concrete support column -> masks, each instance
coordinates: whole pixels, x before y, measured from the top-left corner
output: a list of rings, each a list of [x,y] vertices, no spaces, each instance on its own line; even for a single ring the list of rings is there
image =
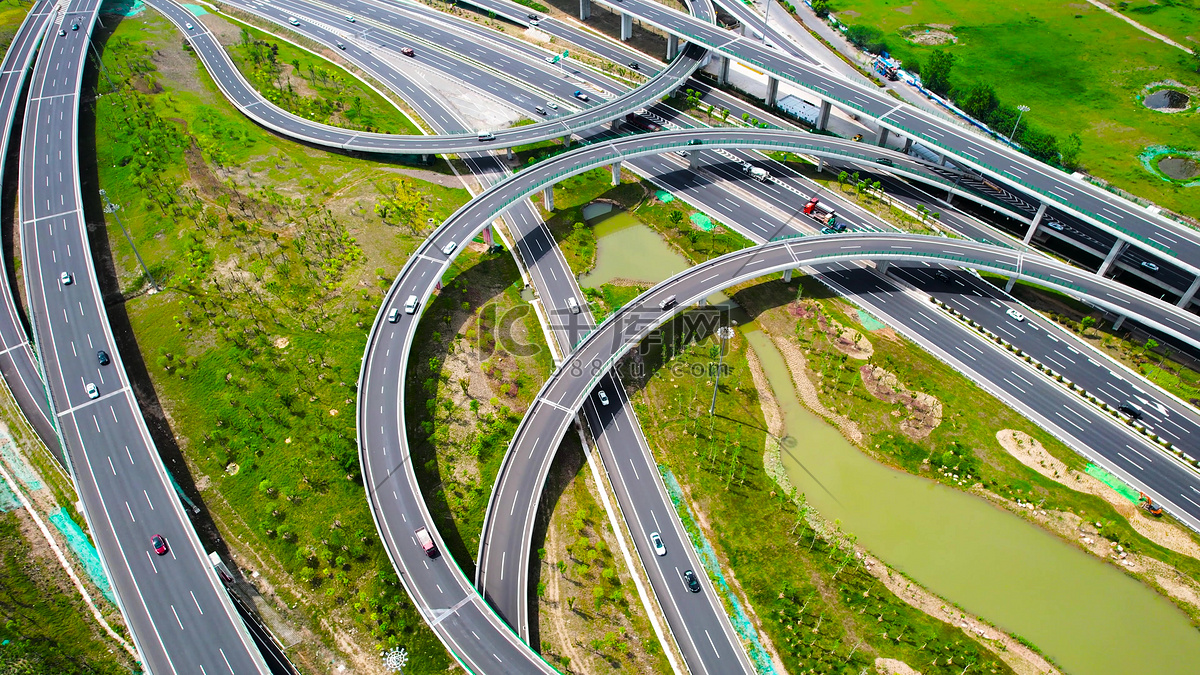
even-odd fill
[[[1193,300],[1197,292],[1200,291],[1200,275],[1193,282],[1177,304],[1177,306],[1182,308],[1187,309]]]
[[[1004,289],[1006,293],[1010,293],[1015,285],[1017,279],[1014,275],[1014,277],[1009,277]]]
[[[547,211],[554,211],[554,200],[553,185],[543,188],[543,208]]]
[[[688,157],[688,165],[690,169],[697,169],[701,165],[700,151],[696,150],[691,152]]]
[[[794,270],[790,269],[785,270],[783,276],[783,281],[786,283],[790,283],[792,279],[793,271]]]
[[[882,274],[886,274],[890,268],[890,261],[886,260],[876,261],[876,269],[878,273]]]
[[[633,16],[630,14],[622,12],[621,17],[621,41],[628,41],[632,36]]]
[[[1121,326],[1127,318],[1125,315],[1120,315],[1116,321],[1113,326],[1113,331],[1119,330]]]
[[[818,162],[817,165],[817,171],[820,173],[824,171],[825,165],[825,161],[823,157],[817,157]]]
[[[943,154],[940,155],[939,160],[939,165],[944,166],[946,165],[947,159],[947,155],[943,153]]]
[[[821,101],[820,110],[817,118],[816,125],[816,130],[826,130],[831,110],[831,104],[827,101]]]
[[[420,155],[422,164],[430,164],[431,160],[431,155],[427,154],[422,154],[421,157]]]
[[[562,138],[562,142],[565,147],[570,147],[572,137],[569,133]]]
[[[1025,236],[1022,242],[1028,245],[1034,236],[1042,218],[1046,211],[1048,205],[1044,202],[1039,204],[1038,209],[1033,218]]]
[[[622,162],[618,161],[611,165],[611,182],[612,186],[616,186],[620,184],[621,180],[621,174]]]
[[[1128,247],[1125,241],[1118,239],[1113,246],[1097,272],[1097,276],[1106,276],[1121,253]]]
[[[889,130],[885,127],[881,126],[878,133],[877,142],[877,146],[881,147],[885,147],[889,136]]]
[[[949,190],[948,191],[946,201],[947,205],[952,205],[953,201],[954,195],[953,191]]]
[[[729,70],[730,66],[730,59],[725,56],[721,56],[718,77],[718,85],[724,85],[728,83]]]
[[[515,155],[514,150],[511,146],[506,149],[506,157],[507,161],[511,162],[515,160]]]
[[[669,34],[667,39],[666,56],[665,60],[669,62],[675,58],[679,51],[679,44],[678,36],[673,34]]]
[[[579,17],[581,21],[586,20],[590,18],[591,12],[590,4],[590,0],[580,0]]]
[[[493,226],[489,224],[482,232],[485,244],[489,249],[493,246]]]
[[[775,106],[778,96],[779,79],[772,76],[768,76],[767,91],[765,100],[767,107],[771,107]]]
[[[906,139],[903,151],[906,155],[909,153],[913,144],[913,140],[911,137]]]
[[[611,121],[611,127],[613,132],[619,132],[620,128],[624,118],[617,117]]]

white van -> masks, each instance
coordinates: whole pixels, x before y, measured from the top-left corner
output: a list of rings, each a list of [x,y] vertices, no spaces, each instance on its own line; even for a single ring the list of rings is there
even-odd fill
[[[484,142],[491,141],[495,139],[494,133],[490,132],[479,132],[478,137],[478,142]]]
[[[404,310],[406,314],[413,315],[418,305],[418,299],[416,295],[410,295],[407,300],[404,306]]]
[[[582,311],[578,303],[574,297],[569,297],[567,300],[567,305],[572,314],[578,314]]]
[[[288,19],[289,23],[294,26],[299,26],[300,24],[299,20],[295,17],[293,16]]]
[[[397,323],[400,317],[400,313],[399,309],[393,307],[389,312],[387,316],[388,323]]]

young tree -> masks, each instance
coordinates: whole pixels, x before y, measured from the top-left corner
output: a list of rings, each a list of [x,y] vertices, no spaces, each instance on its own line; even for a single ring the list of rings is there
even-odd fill
[[[1092,316],[1085,316],[1081,321],[1081,329],[1083,334],[1086,335],[1089,330],[1090,329],[1096,326],[1096,319]]]
[[[989,122],[991,115],[999,106],[999,101],[994,89],[991,85],[979,83],[973,85],[956,98],[957,105],[970,116],[985,123]]]
[[[1072,133],[1064,140],[1059,149],[1062,166],[1069,171],[1076,171],[1079,167],[1079,156],[1081,149],[1081,140],[1078,134]]]
[[[946,95],[950,89],[950,74],[955,59],[954,55],[944,50],[935,50],[922,70],[921,75],[925,87],[940,95]]]
[[[813,0],[811,6],[814,12],[818,17],[823,18],[828,16],[830,9],[828,0]]]

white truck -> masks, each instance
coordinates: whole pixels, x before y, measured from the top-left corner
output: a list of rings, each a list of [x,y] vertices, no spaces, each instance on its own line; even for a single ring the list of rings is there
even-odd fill
[[[766,182],[770,176],[769,172],[759,167],[756,167],[748,163],[742,165],[742,171],[750,177],[761,182]]]

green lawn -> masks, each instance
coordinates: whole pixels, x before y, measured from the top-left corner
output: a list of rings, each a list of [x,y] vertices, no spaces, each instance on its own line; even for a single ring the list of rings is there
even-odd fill
[[[354,426],[357,378],[367,332],[390,280],[425,235],[427,216],[440,221],[470,197],[465,190],[439,186],[440,174],[322,152],[269,135],[229,106],[193,55],[183,51],[173,28],[153,12],[121,21],[103,49],[104,62],[117,87],[103,86],[95,109],[99,178],[162,291],[151,296],[126,239],[110,217],[108,235],[136,342],[190,471],[190,476],[223,538],[272,584],[291,617],[313,631],[324,644],[296,644],[289,653],[304,670],[318,671],[321,653],[338,652],[338,640],[353,640],[367,654],[377,647],[403,645],[412,656],[408,672],[441,672],[451,665],[448,655],[405,595],[378,540],[361,485]],[[416,195],[416,199],[383,222],[373,208],[385,195]]]
[[[788,672],[853,673],[872,670],[876,658],[898,658],[926,673],[959,675],[967,664],[974,664],[973,672],[1009,673],[1009,667],[959,629],[912,608],[882,586],[855,560],[853,548],[843,535],[805,525],[804,517],[764,469],[765,421],[747,361],[745,339],[734,339],[724,361],[731,373],[722,379],[715,417],[702,414],[712,392],[712,381],[688,375],[693,363],[705,370],[715,361],[717,348],[710,339],[689,344],[668,325],[661,342],[668,346],[665,357],[655,350],[647,357],[649,382],[631,397],[657,460],[678,479],[689,502],[700,514],[726,574],[735,576]]]
[[[1106,4],[1144,26],[1162,34],[1178,43],[1195,49],[1200,47],[1200,5],[1194,0],[1101,0]]]
[[[1146,109],[1137,99],[1147,85],[1169,79],[1193,86],[1200,85],[1200,76],[1186,66],[1188,55],[1142,33],[1117,18],[1087,4],[1032,0],[1013,5],[971,0],[931,0],[919,3],[899,0],[835,0],[831,4],[838,17],[846,23],[876,26],[882,30],[891,53],[907,62],[927,63],[934,48],[908,43],[900,34],[901,27],[943,24],[959,41],[945,48],[957,58],[950,77],[955,87],[985,83],[994,86],[1000,100],[1010,106],[1024,104],[1031,108],[1025,120],[1063,139],[1075,132],[1082,138],[1081,164],[1085,170],[1166,207],[1195,217],[1200,215],[1200,191],[1176,187],[1146,171],[1136,158],[1147,146],[1158,145],[1190,150],[1200,149],[1200,119],[1194,111],[1170,115]]]
[[[22,513],[0,513],[0,672],[16,675],[115,675],[128,672],[130,660],[122,649],[106,637],[45,545],[37,555],[21,531],[38,532]]]

